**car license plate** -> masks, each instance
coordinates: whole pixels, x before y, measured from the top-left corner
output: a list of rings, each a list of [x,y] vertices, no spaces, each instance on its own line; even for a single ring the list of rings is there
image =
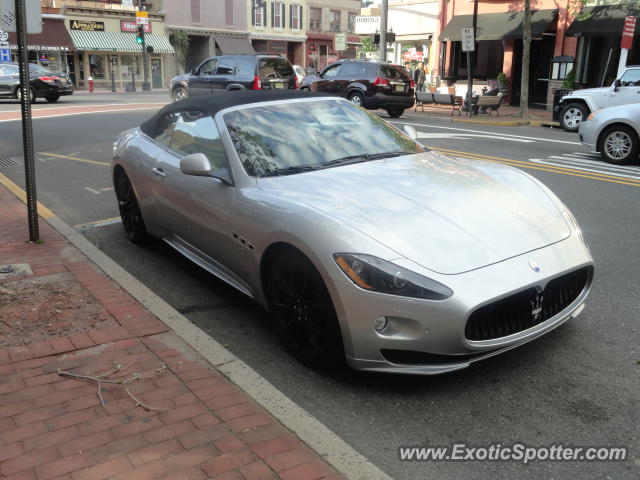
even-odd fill
[[[398,92],[404,92],[405,87],[403,86],[405,85],[396,85],[395,89],[397,93]]]
[[[274,83],[272,84],[273,88],[278,88],[280,89],[284,88],[284,83],[277,82],[279,83]]]

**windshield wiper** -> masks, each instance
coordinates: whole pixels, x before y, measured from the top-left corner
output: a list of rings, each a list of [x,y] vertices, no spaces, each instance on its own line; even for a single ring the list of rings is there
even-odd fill
[[[406,155],[410,154],[410,152],[402,151],[392,151],[388,152],[385,152],[373,154],[369,154],[367,153],[347,156],[324,163],[323,166],[347,165],[348,164],[363,162],[384,158],[388,158],[397,156]]]
[[[286,175],[298,173],[315,170],[322,167],[320,165],[316,166],[308,165],[300,165],[298,166],[292,166],[280,169],[273,170],[262,174],[261,173],[260,177],[264,177]]]

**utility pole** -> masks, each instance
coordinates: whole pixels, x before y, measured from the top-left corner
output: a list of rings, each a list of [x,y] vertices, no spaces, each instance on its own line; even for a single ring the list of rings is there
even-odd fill
[[[467,116],[470,117],[473,115],[473,76],[474,65],[475,47],[477,35],[477,26],[478,4],[478,0],[474,0],[474,6],[472,23],[474,48],[473,51],[467,51],[468,86],[467,97]]]
[[[385,62],[386,60],[386,32],[387,28],[388,8],[388,0],[381,0],[380,25],[379,55],[379,60]]]
[[[148,78],[148,58],[146,50],[146,43],[144,33],[144,25],[139,25],[142,29],[142,33],[141,37],[142,39],[141,43],[142,49],[143,71],[143,77],[142,90],[147,91],[152,90]],[[143,12],[143,0],[139,0],[139,10]]]

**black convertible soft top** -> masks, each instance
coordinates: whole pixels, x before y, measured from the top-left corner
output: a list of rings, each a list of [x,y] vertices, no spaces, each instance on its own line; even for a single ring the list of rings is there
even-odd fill
[[[148,135],[152,135],[157,130],[156,126],[160,120],[168,114],[176,112],[194,110],[202,111],[210,115],[215,115],[218,111],[235,106],[263,102],[293,99],[301,99],[319,97],[330,97],[331,95],[306,91],[283,89],[284,90],[261,91],[247,90],[225,91],[211,95],[199,96],[190,98],[169,104],[164,107],[155,115],[141,125],[140,127],[143,132]]]

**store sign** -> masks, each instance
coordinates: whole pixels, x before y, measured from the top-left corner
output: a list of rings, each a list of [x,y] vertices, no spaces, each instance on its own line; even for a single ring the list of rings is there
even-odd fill
[[[633,42],[636,24],[636,17],[632,16],[625,17],[625,21],[622,34],[621,45],[621,49],[631,49],[633,45]]]
[[[342,33],[344,34],[335,34],[334,45],[334,50],[337,51],[343,51],[347,49],[347,41],[346,34]]]
[[[28,45],[26,50],[33,51],[44,52],[48,51],[53,52],[70,52],[71,50],[69,47],[63,46],[37,45]],[[12,44],[8,46],[13,50],[17,50],[18,46],[16,44]]]
[[[120,22],[121,32],[130,32],[135,33],[137,32],[138,24],[134,21],[121,20]],[[151,24],[148,23],[143,25],[143,29],[145,33],[151,33],[152,31]]]
[[[70,20],[70,30],[93,31],[105,31],[104,22],[94,21],[74,20]]]
[[[276,54],[280,53],[285,54],[287,53],[287,42],[283,41],[270,41],[269,44],[269,49],[271,53],[276,53]]]
[[[148,12],[144,11],[136,11],[136,23],[139,25],[145,25],[149,23],[149,18]]]
[[[380,31],[380,16],[356,16],[355,23],[355,33],[360,35],[363,34],[371,34],[376,33]]]
[[[475,45],[473,28],[469,27],[464,27],[466,28],[462,28],[462,52],[473,52],[475,49]]]
[[[418,51],[416,47],[412,47],[402,53],[403,59],[405,61],[423,61],[424,57],[424,55],[422,51]]]

